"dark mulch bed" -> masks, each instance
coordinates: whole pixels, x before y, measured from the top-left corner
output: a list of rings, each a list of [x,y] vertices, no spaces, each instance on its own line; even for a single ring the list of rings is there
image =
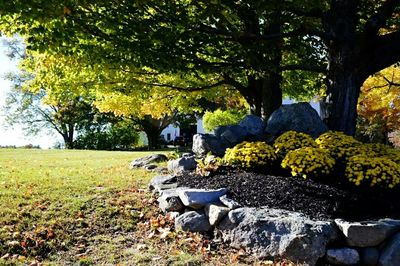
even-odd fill
[[[243,206],[254,207],[259,207],[263,206],[301,212],[308,215],[312,218],[319,219],[323,219],[342,218],[348,220],[363,220],[389,217],[392,218],[400,218],[400,191],[363,190],[318,183],[310,180],[303,180],[299,178],[266,175],[258,173],[248,172],[235,169],[228,169],[226,168],[218,171],[213,176],[205,177],[191,173],[186,173],[178,177],[178,185],[196,188],[202,188],[215,189],[224,187],[229,189],[231,197]]]

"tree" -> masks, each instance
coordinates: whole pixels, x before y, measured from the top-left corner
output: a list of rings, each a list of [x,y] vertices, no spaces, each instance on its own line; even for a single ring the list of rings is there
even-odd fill
[[[383,70],[368,78],[364,83],[362,87],[358,107],[358,114],[361,121],[360,126],[367,135],[378,135],[380,140],[383,142],[388,143],[388,133],[400,130],[400,68],[392,66]]]
[[[114,119],[116,120],[101,127],[97,127],[83,130],[79,132],[79,134],[74,141],[74,148],[77,149],[106,150],[132,150],[139,140],[139,136],[136,124],[131,121],[125,119],[121,120]]]
[[[329,65],[327,73],[327,83],[328,125],[331,129],[343,131],[349,134],[354,134],[357,114],[357,104],[360,92],[360,87],[369,76],[395,63],[400,61],[400,26],[399,22],[400,0],[375,1],[347,0],[332,0],[328,10],[321,14],[325,33],[324,40],[327,46]]]
[[[327,101],[326,119],[330,128],[354,135],[357,101],[362,83],[370,75],[398,61],[400,56],[399,12],[399,0],[373,1],[369,0],[295,1],[158,1],[135,1],[131,2],[117,1],[97,1],[93,3],[70,2],[66,5],[56,1],[31,0],[5,3],[0,7],[3,12],[1,17],[3,30],[20,33],[28,37],[29,48],[79,56],[90,62],[143,70],[143,66],[162,74],[190,73],[194,78],[199,74],[215,74],[214,82],[204,86],[177,85],[169,83],[163,85],[187,90],[197,90],[225,84],[235,87],[246,99],[251,107],[252,112],[265,118],[280,105],[282,93],[282,77],[286,84],[293,84],[289,79],[302,79],[308,90],[320,82],[308,82],[323,77],[318,73],[326,73]],[[296,87],[292,92],[300,94]],[[40,5],[40,10],[31,8]]]
[[[91,4],[82,4],[76,2],[67,6],[34,1],[20,2],[14,6],[3,6],[8,14],[19,12],[18,18],[3,15],[4,28],[17,31],[29,35],[28,42],[31,49],[46,50],[84,56],[91,62],[95,61],[131,69],[147,67],[161,74],[189,74],[194,77],[211,73],[214,77],[209,84],[198,86],[189,83],[179,87],[173,82],[167,82],[162,85],[184,90],[196,90],[219,86],[223,84],[233,86],[246,98],[252,112],[265,118],[281,105],[282,97],[281,82],[284,70],[314,70],[321,71],[321,56],[313,49],[319,41],[310,35],[303,36],[293,25],[292,14],[286,13],[282,1],[255,2],[249,1],[233,2],[229,1],[210,3],[206,1],[175,1],[171,4],[160,1],[120,2],[98,2]],[[41,10],[33,13],[24,13],[34,4],[40,4]],[[296,73],[287,76],[298,79],[310,77]],[[312,7],[318,6],[318,1],[305,1]],[[294,65],[282,65],[282,56],[288,61]],[[295,36],[290,42],[286,42],[283,37]],[[15,25],[16,20],[24,25],[23,29]],[[34,21],[40,21],[40,26],[33,22]],[[40,39],[34,32],[40,33]],[[142,70],[144,74],[153,74],[147,72]],[[292,29],[296,34],[291,33]]]
[[[160,134],[168,125],[177,121],[178,115],[183,114],[196,114],[209,107],[210,103],[222,105],[231,104],[242,104],[239,94],[226,87],[205,89],[197,91],[180,91],[173,88],[155,85],[172,81],[176,84],[185,83],[196,84],[200,76],[195,79],[189,75],[171,75],[157,74],[143,77],[137,71],[110,67],[105,67],[97,65],[88,65],[77,58],[62,55],[54,56],[50,54],[39,54],[32,51],[21,63],[21,68],[34,78],[25,81],[23,85],[27,90],[36,91],[43,87],[48,88],[47,92],[56,97],[63,97],[70,94],[83,95],[91,99],[94,106],[104,113],[112,113],[118,117],[124,117],[135,123],[139,129],[146,133],[149,141],[149,147],[157,148]],[[201,79],[208,80],[213,79],[215,75],[203,75]]]
[[[78,97],[71,99],[68,101],[54,101],[51,103],[44,102],[46,94],[44,90],[35,93],[28,91],[19,90],[14,88],[7,98],[5,112],[7,113],[6,122],[11,125],[20,124],[24,125],[25,132],[35,135],[40,131],[47,128],[55,131],[62,136],[66,148],[69,149],[74,147],[74,138],[76,130],[87,124],[93,115],[93,110],[90,104],[87,103]]]

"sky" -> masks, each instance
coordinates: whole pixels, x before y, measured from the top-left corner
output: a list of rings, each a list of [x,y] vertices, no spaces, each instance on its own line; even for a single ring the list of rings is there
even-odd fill
[[[11,83],[3,78],[8,73],[17,71],[18,61],[14,60],[10,60],[6,55],[7,47],[4,43],[2,38],[0,38],[0,146],[12,145],[19,146],[23,146],[29,144],[38,145],[42,148],[47,149],[53,147],[56,142],[62,140],[56,136],[51,136],[46,131],[37,136],[28,136],[24,135],[22,128],[24,126],[20,125],[15,126],[12,128],[6,127],[4,113],[2,110],[5,106],[5,101],[7,93],[9,92],[11,87]]]

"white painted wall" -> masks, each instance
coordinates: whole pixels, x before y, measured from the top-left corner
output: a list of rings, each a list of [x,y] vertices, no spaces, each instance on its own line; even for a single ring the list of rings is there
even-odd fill
[[[164,140],[168,142],[169,141],[176,140],[174,139],[178,136],[180,136],[180,128],[178,127],[176,127],[171,124],[161,132],[162,137],[163,135]],[[170,138],[168,141],[168,134],[170,134]]]
[[[199,133],[204,134],[205,132],[203,124],[202,118],[198,118],[197,121],[196,126],[197,124],[197,133]]]

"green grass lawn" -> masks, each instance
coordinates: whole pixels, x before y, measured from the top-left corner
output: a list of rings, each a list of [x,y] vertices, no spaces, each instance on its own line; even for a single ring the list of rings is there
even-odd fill
[[[266,265],[242,254],[219,248],[210,248],[208,240],[197,234],[174,232],[173,222],[159,212],[154,198],[145,189],[149,180],[154,174],[141,169],[131,170],[127,167],[133,159],[152,153],[150,152],[118,152],[96,151],[0,149],[0,265],[137,265],[224,265],[251,264]]]
[[[150,154],[149,152],[124,152],[57,150],[0,149],[0,257],[4,258],[0,264],[4,264],[12,259],[25,263],[30,260],[36,259],[57,264],[67,264],[72,261],[90,264],[91,260],[106,263],[112,263],[117,252],[113,254],[115,243],[105,246],[108,240],[114,240],[114,233],[127,233],[134,231],[140,216],[146,211],[146,207],[143,203],[147,194],[137,188],[144,188],[151,174],[144,170],[128,170],[128,164],[135,158]],[[94,253],[102,258],[90,258],[87,254],[87,242],[96,238],[103,250]],[[75,259],[69,256],[71,249],[78,255]],[[101,252],[111,253],[102,257]],[[102,238],[109,239],[101,242]],[[63,252],[65,256],[58,256]]]

